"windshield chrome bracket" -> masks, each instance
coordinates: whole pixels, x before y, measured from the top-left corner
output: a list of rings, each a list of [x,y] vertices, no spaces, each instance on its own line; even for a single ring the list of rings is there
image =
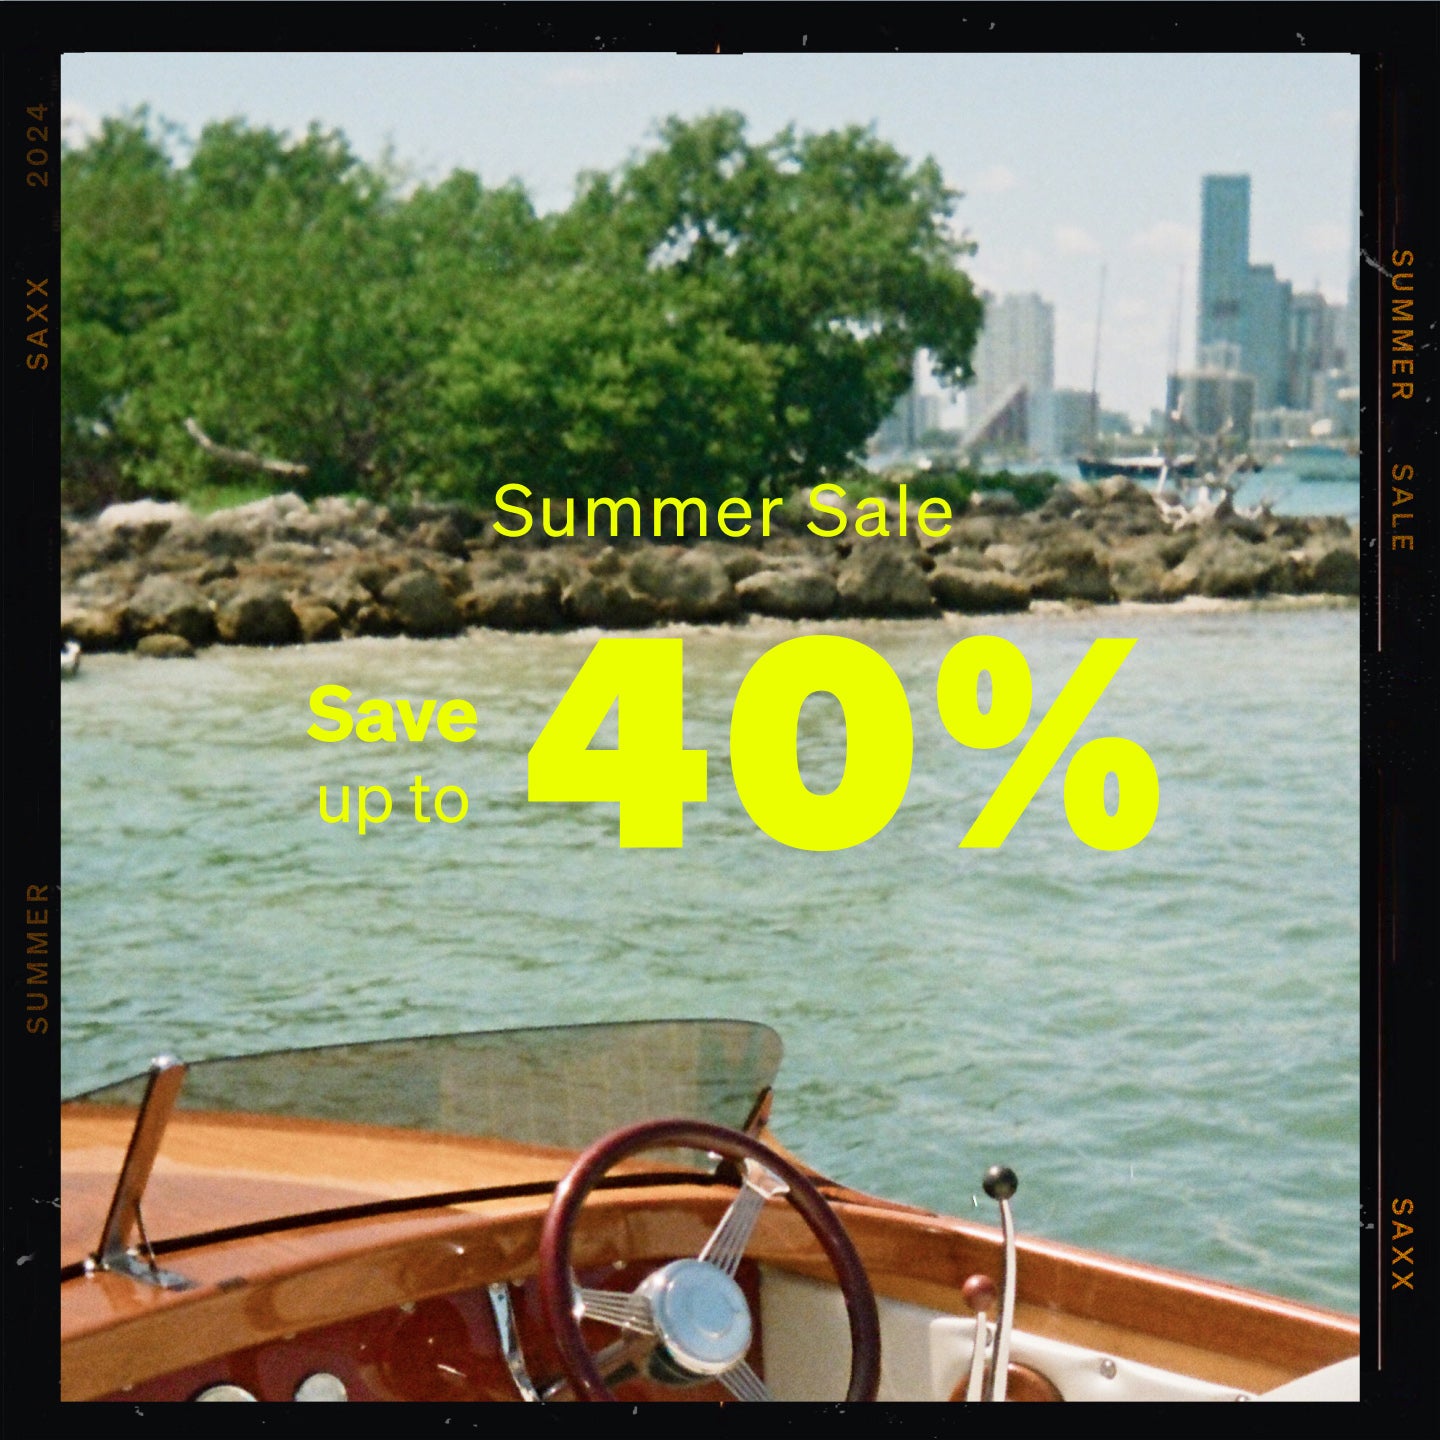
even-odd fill
[[[161,1268],[151,1259],[133,1251],[123,1251],[118,1255],[96,1261],[94,1268],[126,1276],[138,1282],[169,1290],[187,1290],[196,1287],[198,1283],[179,1273]]]
[[[488,1285],[487,1290],[504,1358],[515,1385],[523,1400],[538,1403],[542,1398],[528,1371],[520,1345],[509,1288],[505,1281]]]
[[[146,1090],[140,1104],[97,1251],[86,1267],[121,1274],[140,1282],[171,1290],[193,1289],[197,1282],[157,1266],[146,1238],[140,1212],[141,1202],[164,1134],[180,1092],[188,1067],[172,1056],[160,1056],[151,1063]],[[131,1234],[138,1231],[144,1250],[143,1255],[130,1247]]]

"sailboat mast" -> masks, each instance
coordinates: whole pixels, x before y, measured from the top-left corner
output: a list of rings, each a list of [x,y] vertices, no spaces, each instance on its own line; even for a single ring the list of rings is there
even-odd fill
[[[1097,312],[1090,398],[1090,444],[1092,451],[1096,448],[1098,433],[1098,381],[1106,272],[1106,267],[1103,263],[1100,271],[1099,294]]]
[[[1173,463],[1178,415],[1181,399],[1179,391],[1179,361],[1184,297],[1185,269],[1183,262],[1179,267],[1176,305],[1170,339],[1169,369],[1166,384],[1164,447],[1167,462]]]

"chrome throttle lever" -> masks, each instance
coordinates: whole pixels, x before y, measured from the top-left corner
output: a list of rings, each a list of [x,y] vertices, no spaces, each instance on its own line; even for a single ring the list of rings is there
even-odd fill
[[[1001,1218],[1004,1253],[1000,1304],[991,1369],[985,1383],[984,1399],[998,1401],[1005,1399],[1016,1290],[1016,1249],[1014,1224],[1009,1202],[1018,1188],[1018,1180],[1013,1170],[1006,1166],[996,1165],[987,1170],[982,1183],[987,1195],[998,1202]]]
[[[965,1283],[961,1295],[976,1316],[975,1333],[965,1399],[969,1401],[1005,1401],[1016,1287],[1016,1253],[1014,1224],[1009,1202],[1018,1187],[1018,1179],[1010,1168],[998,1165],[990,1167],[983,1180],[983,1189],[999,1204],[1002,1224],[1003,1270],[991,1363],[987,1370],[985,1362],[989,1339],[988,1317],[996,1303],[996,1287],[988,1276],[973,1274]]]

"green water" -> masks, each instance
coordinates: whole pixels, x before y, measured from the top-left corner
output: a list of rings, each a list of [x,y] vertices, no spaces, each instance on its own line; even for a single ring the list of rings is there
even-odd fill
[[[359,1038],[588,1020],[716,1015],[767,1021],[786,1039],[773,1127],[787,1144],[834,1177],[905,1200],[991,1219],[977,1179],[996,1160],[1019,1171],[1018,1220],[1024,1230],[1351,1310],[1358,1308],[1358,614],[1356,608],[1268,604],[1045,612],[993,621],[859,622],[831,627],[877,649],[902,678],[915,720],[915,764],[905,801],[889,826],[863,846],[824,854],[789,850],[757,830],[737,797],[728,766],[729,707],[745,671],[766,648],[815,629],[776,622],[667,632],[685,637],[686,745],[709,749],[709,802],[687,806],[681,850],[620,850],[614,805],[529,804],[526,753],[598,635],[516,636],[481,631],[447,641],[365,640],[277,651],[210,650],[188,663],[96,655],[63,691],[64,1071],[67,1092],[135,1071],[162,1049],[193,1057]],[[1018,748],[967,752],[948,737],[935,711],[935,676],[950,645],[977,631],[1014,640],[1033,667],[1036,721],[1096,636],[1129,635],[1139,642],[1078,738],[1124,734],[1147,749],[1161,778],[1160,814],[1150,837],[1129,852],[1090,851],[1069,830],[1057,772],[998,852],[959,851],[958,843]],[[310,689],[331,681],[361,696],[464,697],[479,711],[479,734],[468,744],[322,745],[306,737]],[[845,767],[839,705],[817,697],[801,716],[801,767],[813,790],[834,787]],[[367,835],[319,820],[318,787],[386,784],[398,798],[393,818]],[[470,808],[458,825],[414,824],[406,791],[418,771],[430,787],[463,786]]]

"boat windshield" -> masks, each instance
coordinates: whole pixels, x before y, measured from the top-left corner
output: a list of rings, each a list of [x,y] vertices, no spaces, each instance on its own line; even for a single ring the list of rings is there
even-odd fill
[[[681,1116],[741,1127],[777,1074],[783,1049],[778,1034],[762,1023],[727,1020],[666,1020],[523,1029],[341,1044],[195,1062],[189,1067],[178,1103],[180,1109],[258,1114],[496,1138],[525,1144],[578,1149],[618,1127],[663,1116]],[[139,1106],[148,1076],[140,1074],[69,1099],[96,1105]]]

